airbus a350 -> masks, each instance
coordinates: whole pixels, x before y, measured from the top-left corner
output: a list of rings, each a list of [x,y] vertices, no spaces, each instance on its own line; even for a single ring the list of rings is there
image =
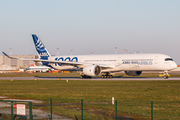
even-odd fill
[[[116,72],[123,71],[128,75],[134,76],[138,76],[142,74],[142,71],[164,71],[164,78],[168,78],[168,71],[169,71],[176,68],[178,66],[177,65],[170,56],[163,54],[121,54],[101,55],[76,55],[56,56],[51,56],[50,54],[42,42],[37,35],[33,34],[32,35],[32,36],[37,53],[38,53],[39,59],[29,59],[16,57],[12,57],[3,52],[3,54],[12,59],[31,60],[37,62],[42,62],[43,65],[48,66],[54,69],[63,70],[67,70],[82,71],[81,74],[81,78],[90,78],[96,76],[98,76],[102,74],[102,78],[110,78],[114,77],[110,73]]]

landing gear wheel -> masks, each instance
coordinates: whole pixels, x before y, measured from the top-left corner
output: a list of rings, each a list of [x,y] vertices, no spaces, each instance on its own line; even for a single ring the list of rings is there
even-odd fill
[[[103,76],[102,74],[102,78],[105,78],[104,74]]]
[[[88,79],[88,78],[91,79],[92,77],[91,76],[81,75],[80,78],[83,79],[83,78]]]
[[[91,76],[87,76],[88,80],[89,79],[93,78]]]
[[[105,73],[107,74],[100,76],[104,79],[105,78],[113,78],[113,75],[109,74],[111,73]]]
[[[110,74],[110,78],[113,78],[112,74],[111,76]]]
[[[166,75],[165,74],[164,79],[168,79],[168,76]]]
[[[82,75],[79,77],[82,79],[85,77]]]

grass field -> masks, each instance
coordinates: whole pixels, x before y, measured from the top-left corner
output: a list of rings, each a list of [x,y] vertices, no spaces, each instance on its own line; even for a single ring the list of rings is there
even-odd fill
[[[13,81],[1,80],[0,83],[0,96],[7,96],[10,98],[32,99],[39,100],[47,100],[48,98],[59,99],[81,99],[95,101],[110,101],[113,96],[119,103],[123,102],[121,106],[126,102],[129,101],[133,102],[138,101],[144,101],[148,102],[149,107],[145,108],[137,107],[130,107],[126,106],[122,109],[118,108],[121,114],[129,114],[133,115],[136,112],[144,113],[150,110],[150,101],[163,102],[170,102],[165,104],[167,105],[173,102],[180,102],[180,96],[179,94],[180,90],[180,81],[79,81],[81,80],[75,81],[75,80],[67,82],[64,80],[50,81],[52,80],[44,81],[27,81],[17,80]],[[101,105],[100,108],[106,111],[109,109],[114,109],[114,107],[107,106]],[[150,118],[150,115],[135,114],[146,118]],[[162,108],[164,114],[169,113],[169,109]],[[176,104],[177,108],[175,114],[179,113],[179,105]],[[98,105],[91,106],[85,106],[91,108],[98,108]],[[164,119],[159,116],[155,117]],[[133,104],[138,104],[137,102]],[[156,113],[158,109],[160,108],[157,108]]]
[[[3,96],[15,97],[24,98],[28,98],[41,100],[45,100],[48,98],[69,99],[83,99],[108,100],[112,98],[110,97],[115,97],[115,99],[120,100],[142,101],[165,101],[169,102],[174,101],[180,101],[180,95],[179,97],[180,87],[180,81],[78,81],[71,81],[67,82],[63,80],[55,81],[49,81],[51,80],[45,81],[20,81],[16,80],[12,82],[10,81],[4,80],[6,81],[1,80],[0,83],[0,95]]]

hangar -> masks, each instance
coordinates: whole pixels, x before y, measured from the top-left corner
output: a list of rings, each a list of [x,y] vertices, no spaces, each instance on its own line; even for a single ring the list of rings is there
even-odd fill
[[[33,61],[21,60],[15,59],[11,59],[7,57],[4,55],[0,55],[0,68],[2,68],[2,66],[7,66],[5,67],[17,69],[21,67],[22,66],[29,66],[37,64]],[[9,56],[15,57],[19,57],[32,59],[36,59],[39,57],[36,55],[11,55]]]

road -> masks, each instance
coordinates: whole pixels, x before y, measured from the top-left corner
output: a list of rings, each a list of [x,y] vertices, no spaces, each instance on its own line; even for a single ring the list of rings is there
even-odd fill
[[[113,80],[119,81],[126,80],[140,80],[145,81],[160,80],[180,80],[180,77],[171,77],[167,79],[166,79],[159,77],[154,77],[156,78],[152,77],[118,77],[110,79],[104,79],[96,77],[94,77],[91,79],[81,79],[78,77],[0,77],[0,80],[96,80],[100,81]]]

